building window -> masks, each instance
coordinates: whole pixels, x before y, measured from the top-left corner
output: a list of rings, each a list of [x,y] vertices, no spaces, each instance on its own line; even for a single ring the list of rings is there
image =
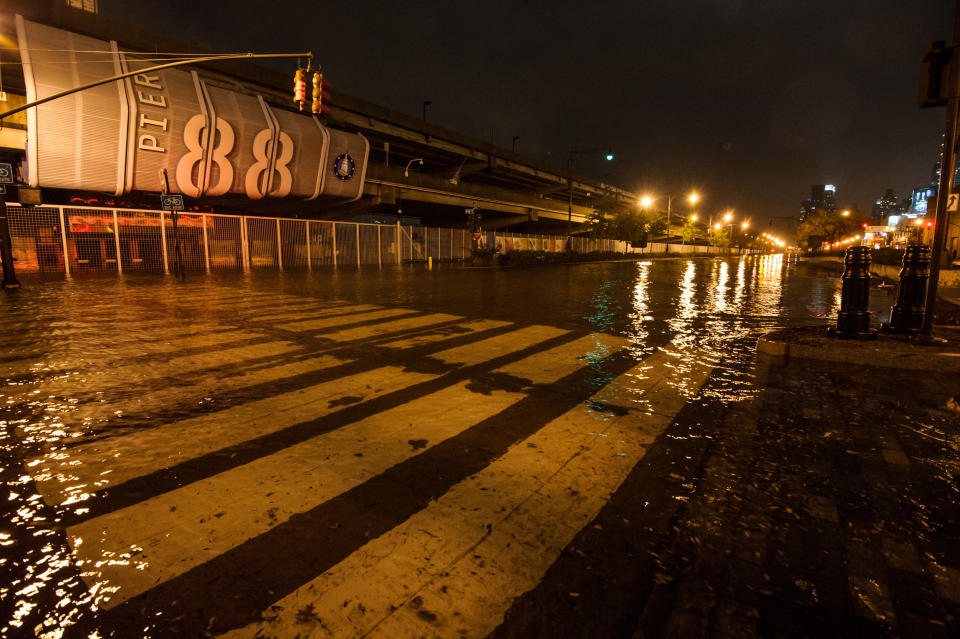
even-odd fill
[[[94,14],[98,14],[98,0],[66,0],[67,6]]]

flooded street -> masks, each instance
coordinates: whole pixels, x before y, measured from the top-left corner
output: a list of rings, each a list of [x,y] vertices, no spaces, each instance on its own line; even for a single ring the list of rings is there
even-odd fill
[[[671,259],[508,270],[413,266],[187,277],[133,276],[24,282],[23,289],[0,298],[3,386],[0,552],[1,636],[231,637],[830,636],[957,636],[960,611],[960,430],[956,413],[944,407],[958,392],[955,375],[894,369],[889,361],[864,369],[810,362],[782,366],[755,360],[757,336],[774,329],[835,321],[841,285],[835,271],[779,256]],[[888,316],[893,292],[874,289],[871,304],[878,320]]]

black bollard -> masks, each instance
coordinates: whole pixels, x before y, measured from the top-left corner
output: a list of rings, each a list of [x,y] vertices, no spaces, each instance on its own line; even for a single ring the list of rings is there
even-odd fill
[[[841,307],[839,312],[836,326],[828,329],[829,334],[840,338],[865,340],[877,338],[877,330],[870,328],[869,299],[871,248],[866,246],[854,246],[846,249],[844,261],[844,270],[842,276]]]
[[[905,249],[896,302],[891,309],[890,322],[882,325],[883,330],[908,334],[919,334],[922,328],[925,302],[931,259],[931,247],[923,245],[910,245]]]

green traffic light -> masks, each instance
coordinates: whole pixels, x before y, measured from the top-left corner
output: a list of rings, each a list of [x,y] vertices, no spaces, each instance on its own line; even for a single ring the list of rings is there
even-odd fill
[[[610,153],[608,153],[607,155],[606,153],[605,159],[608,161],[612,161],[614,158],[614,154]]]

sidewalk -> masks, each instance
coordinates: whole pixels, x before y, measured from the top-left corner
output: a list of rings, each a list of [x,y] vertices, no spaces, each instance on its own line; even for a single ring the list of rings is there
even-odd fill
[[[960,635],[960,458],[960,392],[955,373],[861,366],[796,358],[780,364],[760,358],[757,369],[760,394],[727,412],[704,466],[701,485],[677,526],[678,535],[662,565],[668,566],[647,603],[636,637],[683,636],[852,636],[955,637]]]

